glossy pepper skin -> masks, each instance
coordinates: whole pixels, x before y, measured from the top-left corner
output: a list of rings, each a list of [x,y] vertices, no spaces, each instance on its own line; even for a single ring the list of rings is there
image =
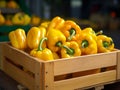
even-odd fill
[[[93,37],[89,34],[82,32],[81,31],[80,37],[78,41],[78,43],[82,53],[82,55],[95,54],[97,53],[97,44]]]
[[[81,27],[80,29],[79,25],[77,25],[74,21],[70,20],[66,20],[63,27],[61,28],[63,29],[60,29],[66,37],[67,41],[71,41],[71,40],[75,41],[78,40],[80,32],[81,32]]]
[[[60,59],[60,57],[57,52],[51,52],[53,53],[54,61],[56,59]]]
[[[64,58],[68,58],[72,57],[79,56],[81,55],[81,51],[77,42],[73,41],[69,41],[71,42],[65,42],[62,47],[61,52],[61,57]]]
[[[86,27],[88,28],[84,28],[82,31],[82,32],[90,34],[96,41],[97,39],[97,34],[96,36],[97,32],[96,34],[95,31],[90,27]]]
[[[47,29],[49,24],[50,24],[50,21],[45,21],[41,23],[39,27],[43,26],[44,27]]]
[[[65,20],[62,18],[58,16],[54,17],[51,21],[48,26],[48,29],[46,30],[49,30],[53,28],[56,29],[60,30],[61,28],[62,27],[63,27]]]
[[[97,40],[98,52],[101,53],[105,52],[109,52],[113,50],[114,50],[114,44],[112,38],[105,35],[99,35],[97,36]]]
[[[43,27],[34,27],[30,28],[30,29],[27,34],[27,44],[30,49],[34,49],[38,47],[40,39],[43,37],[45,37],[46,33],[46,29]],[[43,47],[46,47],[46,45],[44,42]]]
[[[9,38],[12,45],[14,47],[18,49],[22,50],[26,49],[27,45],[26,40],[26,35],[24,29],[19,28],[15,30],[10,32],[9,34]]]
[[[35,57],[46,61],[55,59],[53,57],[53,55],[50,49],[46,48],[42,48],[42,45],[45,40],[47,40],[47,38],[45,36],[44,38],[40,38],[42,39],[40,40],[39,45],[37,49],[33,49],[30,53],[30,55]]]
[[[55,52],[59,51],[62,45],[62,44],[66,42],[66,38],[63,33],[59,30],[55,29],[50,29],[47,33],[47,39],[48,37],[47,44],[48,48],[53,52]]]

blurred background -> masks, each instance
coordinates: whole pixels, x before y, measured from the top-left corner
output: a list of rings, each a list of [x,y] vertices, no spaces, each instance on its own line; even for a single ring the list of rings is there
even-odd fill
[[[0,41],[6,41],[9,39],[6,37],[2,35],[7,35],[8,32],[17,28],[20,27],[24,28],[26,31],[32,26],[39,26],[41,22],[45,21],[46,20],[50,20],[54,17],[57,16],[59,16],[65,19],[71,19],[78,23],[82,29],[86,27],[91,27],[96,31],[103,30],[105,34],[106,34],[112,37],[113,38],[116,45],[116,48],[120,48],[119,42],[120,42],[119,34],[120,24],[120,0],[0,0],[0,15],[1,15],[3,15],[5,19],[5,21],[3,24],[2,21],[1,16],[0,17]],[[14,21],[22,22],[16,18],[13,19],[17,13],[21,12],[25,14],[23,15],[29,15],[29,17],[25,20],[28,21],[30,17],[31,21],[32,22],[20,23],[20,24]]]
[[[38,26],[44,21],[48,21],[55,17],[55,16],[59,16],[67,20],[68,19],[74,20],[81,28],[82,29],[84,29],[86,27],[92,27],[94,31],[104,30],[102,32],[108,36],[112,37],[113,41],[115,44],[115,48],[120,49],[120,0],[0,0],[0,42],[9,41],[8,34],[9,32],[18,28],[23,28],[26,32],[33,26]],[[105,90],[120,90],[120,88],[116,89],[115,85],[114,84],[109,87],[109,85],[107,89],[106,87]],[[116,86],[120,87],[120,83],[119,82]],[[0,89],[0,90],[4,90],[2,89]]]
[[[116,29],[120,28],[119,27],[120,11],[119,13],[120,7],[120,0],[25,0],[27,6],[31,13],[31,14],[35,14],[41,17],[41,18],[45,18],[50,19],[58,15],[64,18],[71,18],[77,20],[78,23],[82,25],[92,25],[95,29],[99,28],[100,29],[104,29],[106,28],[111,30]]]

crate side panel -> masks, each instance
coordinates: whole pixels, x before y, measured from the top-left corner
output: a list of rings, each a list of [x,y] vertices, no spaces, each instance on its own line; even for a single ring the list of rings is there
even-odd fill
[[[99,84],[103,84],[109,82],[117,80],[116,79],[116,70],[112,70],[112,71],[105,72],[91,75],[81,77],[75,78],[68,80],[59,81],[55,82],[55,90],[75,90],[75,89],[87,87]]]
[[[24,67],[28,70],[34,73],[35,73],[35,63],[38,62],[39,64],[39,60],[37,60],[34,58],[30,57],[30,55],[21,50],[16,49],[11,46],[10,45],[6,43],[7,44],[3,44],[3,53],[4,57],[8,58],[9,59],[13,61],[11,62],[13,62]]]
[[[120,49],[119,52],[117,54],[117,80],[120,80]]]
[[[18,82],[25,86],[31,90],[34,90],[35,86],[35,79],[25,72],[16,67],[12,64],[6,60],[4,58],[3,63],[3,69],[2,70],[12,78]]]
[[[116,65],[116,59],[117,61],[116,56],[116,50],[115,52],[105,53],[101,54],[89,55],[77,57],[69,59],[59,60],[54,62],[54,74],[57,75],[76,72],[87,70],[100,68],[105,67],[112,66]]]

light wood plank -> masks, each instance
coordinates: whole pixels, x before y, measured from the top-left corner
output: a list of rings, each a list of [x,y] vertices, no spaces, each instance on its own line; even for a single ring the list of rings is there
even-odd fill
[[[117,80],[120,80],[120,49],[119,52],[117,54]]]
[[[87,87],[81,88],[79,89],[79,88],[75,90],[83,90],[89,89],[95,87],[97,87],[105,85],[112,84],[116,82],[116,80],[108,82],[106,82],[99,84],[92,85]]]
[[[36,62],[43,62],[41,61],[36,58],[32,57],[28,54],[25,52],[21,50],[16,49],[11,46],[7,43],[6,43],[4,44],[3,45],[3,55],[11,60],[15,63],[22,66],[26,69],[34,73],[35,73],[35,66]]]
[[[117,58],[117,54],[115,50],[114,52],[107,53],[97,54],[91,55],[81,56],[69,59],[59,60],[55,61],[54,64],[54,73],[55,75],[59,75],[69,73],[82,71],[94,69],[105,67],[112,66],[116,65]]]
[[[35,86],[35,79],[28,74],[21,70],[16,67],[10,63],[6,60],[3,60],[3,71],[15,80],[20,83],[26,87],[31,90],[32,90],[36,89],[34,88]]]
[[[91,75],[75,78],[66,80],[58,81],[55,82],[55,90],[74,90],[74,89],[86,87],[98,84],[102,84],[101,83],[103,84],[107,82],[114,81],[116,80],[116,70],[111,70],[113,71],[109,71],[101,73]]]

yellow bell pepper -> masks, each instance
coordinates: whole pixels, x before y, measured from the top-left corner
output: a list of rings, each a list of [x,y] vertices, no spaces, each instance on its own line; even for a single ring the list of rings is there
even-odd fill
[[[30,55],[35,57],[46,61],[50,60],[54,60],[53,55],[50,49],[46,48],[42,48],[42,45],[45,40],[48,40],[46,39],[48,38],[45,37],[41,38],[41,39],[39,43],[39,45],[37,49],[33,49],[30,53]]]
[[[79,25],[77,25],[74,21],[68,20],[66,20],[63,27],[60,29],[66,37],[67,39],[67,41],[74,40],[76,41],[79,37],[80,31],[81,33],[81,27],[80,29]]]
[[[72,57],[79,56],[81,55],[81,51],[77,42],[73,41],[69,41],[71,42],[65,42],[62,46],[63,48],[61,50],[61,57],[64,58],[68,58]]]
[[[26,35],[24,29],[19,28],[15,30],[10,32],[9,34],[9,38],[12,45],[14,47],[18,49],[23,50],[27,47],[26,39]]]
[[[42,26],[46,28],[47,30],[49,23],[50,25],[50,21],[45,21],[41,23],[40,26],[41,27]]]
[[[47,32],[45,27],[41,26],[37,27],[40,29],[41,35],[39,36],[44,37],[45,37]]]
[[[38,47],[40,39],[43,37],[45,37],[46,33],[46,29],[43,27],[31,27],[27,34],[27,44],[30,49],[33,49]],[[46,47],[46,43],[45,44],[44,42],[43,47]]]
[[[55,52],[59,51],[63,43],[66,42],[66,38],[63,33],[59,30],[55,29],[50,29],[47,33],[47,39],[48,37],[47,44],[48,48],[53,52]]]
[[[101,53],[105,52],[109,52],[113,50],[114,50],[114,44],[112,38],[105,35],[99,35],[97,36],[97,40],[98,52]]]
[[[58,16],[54,17],[51,21],[48,26],[48,29],[46,30],[49,30],[53,28],[55,29],[59,29],[58,30],[62,28],[64,24],[65,20],[62,18]]]
[[[52,52],[53,54],[54,59],[60,59],[60,57],[57,52]]]
[[[81,50],[82,54],[82,55],[95,54],[97,53],[97,44],[95,40],[90,34],[83,32],[81,32],[80,36],[78,41],[77,41]]]
[[[97,39],[97,37],[95,31],[90,27],[86,27],[88,28],[84,28],[82,31],[82,32],[90,34],[96,41]]]

